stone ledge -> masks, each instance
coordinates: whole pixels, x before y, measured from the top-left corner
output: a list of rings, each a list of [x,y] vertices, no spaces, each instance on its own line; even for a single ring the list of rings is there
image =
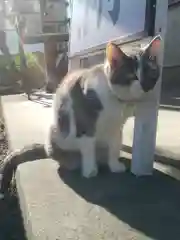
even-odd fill
[[[143,178],[136,178],[129,173],[121,174],[111,174],[105,171],[101,171],[99,177],[87,180],[81,177],[79,173],[74,172],[58,171],[58,166],[56,162],[47,159],[35,162],[27,163],[20,165],[16,173],[16,181],[24,223],[28,240],[67,240],[71,239],[76,240],[107,240],[112,239],[116,240],[125,239],[141,239],[145,240],[160,239],[177,239],[180,233],[178,215],[180,209],[178,200],[180,196],[177,192],[179,188],[179,182],[172,179],[159,172],[155,171],[153,177]],[[173,227],[164,228],[167,219],[163,217],[165,212],[169,222],[173,221]]]

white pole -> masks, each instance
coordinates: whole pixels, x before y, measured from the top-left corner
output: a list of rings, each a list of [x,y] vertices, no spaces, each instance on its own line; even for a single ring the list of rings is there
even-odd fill
[[[157,122],[159,103],[161,89],[162,73],[160,78],[153,92],[149,94],[146,100],[138,105],[135,117],[134,135],[133,144],[132,161],[131,168],[131,172],[137,176],[150,175],[152,174],[156,141],[156,136]],[[167,26],[168,8],[168,0],[157,0],[156,10],[155,29],[156,34],[160,34],[162,38],[161,50],[159,56],[159,63],[161,67],[161,74],[162,72],[163,61],[164,55],[164,42],[166,31]]]

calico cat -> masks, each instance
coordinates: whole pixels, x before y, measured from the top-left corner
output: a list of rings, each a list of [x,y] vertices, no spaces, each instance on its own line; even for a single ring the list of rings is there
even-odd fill
[[[118,46],[113,43],[107,44],[106,51],[106,58],[104,64],[97,65],[89,69],[81,69],[67,75],[57,89],[53,103],[53,111],[52,122],[48,129],[44,145],[38,144],[27,146],[23,149],[17,152],[13,152],[6,157],[1,167],[1,174],[2,178],[1,185],[1,193],[5,193],[8,189],[14,172],[19,164],[30,161],[50,157],[58,161],[62,167],[73,169],[81,167],[82,175],[87,178],[97,176],[99,163],[107,163],[111,172],[124,172],[126,169],[123,163],[119,162],[119,153],[122,143],[122,132],[124,124],[128,117],[133,115],[135,105],[137,101],[142,100],[146,93],[153,89],[160,75],[160,69],[157,62],[157,57],[161,41],[161,37],[157,36],[143,49],[141,49],[137,55],[131,56],[126,55]]]

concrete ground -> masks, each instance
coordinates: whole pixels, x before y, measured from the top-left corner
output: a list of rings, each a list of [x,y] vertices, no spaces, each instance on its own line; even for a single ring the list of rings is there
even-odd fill
[[[5,111],[4,112],[9,130],[11,134],[11,139],[12,145],[16,148],[20,148],[26,144],[34,142],[43,142],[44,136],[44,130],[47,124],[51,118],[51,109],[52,99],[48,99],[44,98],[40,99],[35,97],[33,101],[28,101],[26,97],[22,95],[17,95],[15,96],[4,96],[2,99],[4,106]],[[179,146],[180,142],[180,129],[178,126],[180,122],[180,112],[176,111],[161,110],[159,112],[159,118],[157,132],[157,152],[166,152],[166,155],[169,151],[175,158],[180,158],[180,150]],[[125,126],[124,131],[124,144],[128,146],[132,146],[133,132],[133,127],[134,119],[130,118]]]
[[[8,127],[8,131],[10,139],[12,149],[20,149],[25,145],[37,142],[42,143],[45,136],[45,132],[44,130],[50,118],[51,109],[48,104],[38,100],[34,101],[28,101],[24,95],[15,95],[11,96],[6,96],[2,97],[3,106],[4,110],[4,115],[6,120],[6,124]]]
[[[180,157],[180,149],[178,145],[180,142],[180,128],[177,127],[180,120],[180,112],[160,110],[159,115],[159,119],[157,141],[157,152],[164,157],[155,163],[155,167],[161,171],[154,170],[153,177],[136,178],[128,172],[124,174],[110,174],[106,169],[102,169],[98,177],[90,180],[83,179],[78,172],[70,173],[59,169],[57,164],[51,160],[41,160],[37,162],[22,164],[19,168],[16,174],[17,186],[26,229],[29,239],[49,239],[53,240],[62,239],[80,239],[84,240],[97,239],[115,239],[119,240],[123,239],[127,240],[131,239],[146,240],[179,240],[180,232],[180,182],[161,172],[179,176],[178,168]],[[44,136],[44,130],[47,124],[50,120],[51,110],[44,101],[34,102],[30,102],[23,96],[10,96],[8,97],[3,97],[3,103],[5,116],[7,123],[12,148],[22,148],[24,145],[36,142],[42,143]],[[124,130],[124,142],[126,150],[130,152],[131,148],[133,132],[133,119],[129,119]],[[123,160],[129,165],[128,159]],[[175,170],[177,174],[171,173]]]
[[[163,86],[162,84],[161,98],[160,103],[161,101],[161,107],[165,109],[170,109],[178,111],[180,111],[180,88],[178,83],[177,82],[168,86]],[[172,75],[171,78],[172,79],[173,79]]]
[[[42,143],[45,136],[46,128],[47,124],[51,121],[51,113],[52,97],[48,97],[44,96],[40,99],[39,96],[33,96],[32,101],[28,101],[26,96],[22,95],[16,95],[12,96],[4,96],[2,99],[5,108],[4,114],[5,114],[11,141],[11,145],[13,149],[19,149],[26,145],[37,142]],[[156,157],[155,159],[158,164],[154,163],[157,168],[160,164],[162,169],[171,176],[173,172],[173,176],[180,180],[180,161],[180,146],[179,148],[180,140],[180,128],[178,127],[180,120],[180,112],[178,111],[165,110],[161,109],[159,112],[159,117],[157,130],[156,153]],[[124,129],[124,135],[123,139],[124,149],[126,152],[131,153],[131,150],[133,138],[133,128],[134,118],[130,118],[127,122]]]
[[[179,240],[180,232],[180,182],[173,179],[155,170],[153,177],[137,178],[128,173],[122,174],[111,174],[105,169],[101,170],[98,177],[89,180],[82,178],[79,172],[70,172],[59,169],[56,163],[47,159],[20,165],[16,175],[17,188],[20,198],[20,203],[23,214],[28,239],[39,240],[43,239],[58,240],[62,239],[65,240],[73,239],[84,240],[136,240]]]

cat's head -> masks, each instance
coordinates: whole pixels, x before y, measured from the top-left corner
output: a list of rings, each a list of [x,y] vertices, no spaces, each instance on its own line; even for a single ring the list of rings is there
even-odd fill
[[[107,75],[109,85],[111,89],[119,99],[124,100],[131,100],[141,95],[141,93],[147,92],[153,89],[159,77],[160,73],[160,68],[157,61],[158,56],[160,47],[161,40],[161,36],[156,36],[150,43],[134,55],[129,56],[124,53],[122,49],[112,42],[107,44],[106,52],[105,71]]]

